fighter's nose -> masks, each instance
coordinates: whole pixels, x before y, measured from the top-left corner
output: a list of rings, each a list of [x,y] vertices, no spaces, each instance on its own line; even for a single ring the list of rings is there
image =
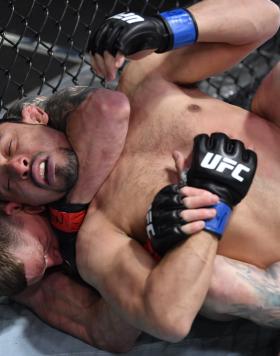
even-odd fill
[[[28,177],[30,166],[30,162],[28,158],[24,156],[18,156],[20,157],[16,157],[9,161],[8,165],[11,174],[21,179],[27,179]]]

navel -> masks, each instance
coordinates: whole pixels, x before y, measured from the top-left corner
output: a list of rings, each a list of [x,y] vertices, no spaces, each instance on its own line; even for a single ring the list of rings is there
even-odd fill
[[[195,104],[191,104],[189,105],[188,106],[188,110],[191,112],[197,112],[201,111],[201,107],[199,105]]]

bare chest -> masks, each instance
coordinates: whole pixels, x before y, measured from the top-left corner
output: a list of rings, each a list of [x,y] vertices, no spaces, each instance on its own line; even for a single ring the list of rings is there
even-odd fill
[[[224,240],[220,248],[220,253],[235,258],[240,258],[247,262],[264,265],[280,257],[280,239],[277,228],[280,224],[280,209],[271,209],[271,202],[280,201],[280,188],[278,188],[280,177],[280,147],[266,144],[270,142],[280,140],[279,130],[269,126],[264,120],[253,117],[245,111],[208,97],[195,90],[183,90],[169,84],[165,85],[149,83],[139,88],[131,99],[132,111],[130,126],[124,151],[118,164],[98,195],[99,207],[113,224],[128,235],[142,242],[146,239],[145,227],[147,210],[154,196],[163,186],[177,181],[176,171],[172,156],[173,150],[180,150],[184,155],[188,164],[192,149],[193,137],[201,132],[208,133],[220,131],[243,140],[245,144],[256,150],[259,158],[259,164],[257,172],[257,178],[253,184],[247,203],[243,204],[241,208],[237,208]]]

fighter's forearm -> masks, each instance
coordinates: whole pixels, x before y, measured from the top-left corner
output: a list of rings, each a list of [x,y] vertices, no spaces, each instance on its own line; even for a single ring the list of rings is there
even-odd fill
[[[112,352],[126,352],[131,349],[134,345],[136,340],[141,333],[141,331],[135,328],[129,324],[113,310],[111,306],[102,298],[101,298],[96,306],[94,312],[94,318],[92,318],[92,321],[89,326],[89,331],[92,344],[100,348],[108,350]],[[97,328],[97,322],[99,325]]]
[[[85,285],[81,285],[60,272],[56,272],[44,278],[38,286],[32,286],[16,297],[14,299],[18,302],[25,305],[36,313],[42,319],[54,327],[80,339],[94,346],[113,352],[123,352],[128,350],[132,347],[140,332],[123,321],[101,297],[91,288]]]
[[[217,244],[217,238],[204,231],[197,234],[192,237],[182,245],[176,248],[166,255],[154,269],[147,280],[145,298],[147,311],[152,320],[172,320],[171,327],[178,330],[178,340],[187,335],[191,327],[193,321],[200,309],[207,292],[209,285],[213,267],[213,262],[216,254]],[[168,329],[165,334],[168,335]],[[171,329],[170,334],[172,335]]]
[[[261,269],[249,264],[229,259],[221,256],[216,257],[214,272],[209,291],[202,311],[208,315],[213,313],[245,318],[262,325],[279,328],[280,326],[280,263],[275,263],[266,270]]]

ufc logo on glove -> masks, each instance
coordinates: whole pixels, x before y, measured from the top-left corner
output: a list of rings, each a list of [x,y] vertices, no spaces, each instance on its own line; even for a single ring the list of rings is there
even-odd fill
[[[205,221],[205,230],[213,233],[220,238],[228,222],[233,207],[237,205],[246,195],[253,180],[257,165],[257,156],[255,152],[246,148],[243,142],[236,139],[232,139],[223,133],[215,132],[209,136],[206,134],[200,134],[194,138],[192,161],[187,176],[187,184],[199,188],[205,189],[219,196],[221,201],[214,206],[216,210],[216,216],[212,219]]]
[[[118,14],[111,17],[109,18],[114,19],[116,19],[121,20],[130,24],[138,22],[143,22],[144,20],[144,18],[132,12],[127,13],[123,12],[123,13]]]
[[[243,171],[248,172],[250,172],[250,168],[229,158],[221,156],[222,155],[211,153],[213,152],[207,152],[200,165],[204,168],[211,170],[215,170],[222,173],[227,169],[232,171],[231,176],[235,179],[241,182],[245,179],[239,174]]]
[[[153,225],[152,216],[152,204],[149,208],[149,209],[146,216],[146,224],[147,222],[146,230],[149,238],[151,238],[156,235],[155,232]]]
[[[216,210],[216,215],[214,218],[205,220],[204,230],[208,231],[220,240],[226,228],[233,208],[245,197],[252,183],[257,166],[257,156],[255,152],[246,148],[243,142],[239,140],[232,139],[223,133],[215,132],[210,135],[204,134],[197,135],[194,139],[191,164],[187,173],[187,185],[207,190],[219,196],[219,202],[213,206]],[[180,190],[181,185],[170,184],[160,190],[155,197],[148,211],[146,218],[147,219],[146,230],[149,238],[146,244],[147,250],[154,256],[163,256],[168,251],[179,243],[187,239],[188,235],[183,232],[181,227],[188,222],[181,218],[180,212],[188,208],[182,202]],[[241,174],[242,172],[246,172],[242,178]]]
[[[195,20],[191,13],[186,9],[177,8],[170,11],[163,12],[154,16],[142,16],[133,12],[124,12],[112,16],[106,19],[102,25],[94,32],[89,42],[88,49],[93,55],[96,53],[102,54],[107,51],[114,56],[119,52],[127,56],[138,52],[144,50],[150,49],[158,53],[163,53],[173,49],[183,47],[197,42],[198,32],[197,25]]]

